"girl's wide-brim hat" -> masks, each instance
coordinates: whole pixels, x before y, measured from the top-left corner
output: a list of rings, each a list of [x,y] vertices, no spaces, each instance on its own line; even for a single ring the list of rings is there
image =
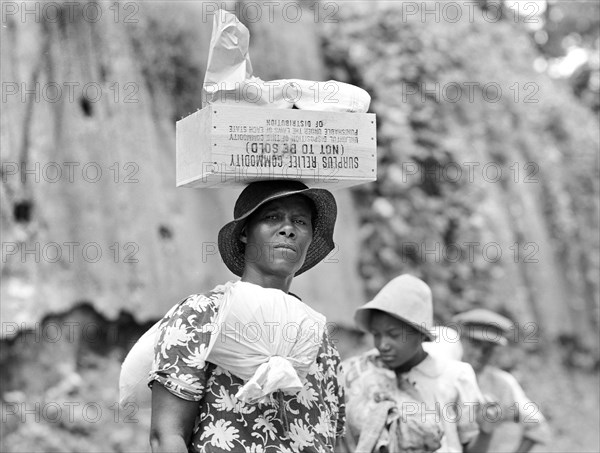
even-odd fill
[[[276,180],[272,181],[260,181],[249,184],[242,192],[236,202],[234,209],[234,220],[225,225],[219,232],[218,239],[218,245],[221,256],[228,269],[236,275],[241,276],[244,270],[245,260],[245,244],[240,241],[240,234],[250,215],[267,202],[280,198],[298,194],[307,197],[313,202],[315,209],[312,221],[313,229],[313,239],[308,249],[304,263],[295,275],[299,275],[313,267],[326,257],[334,249],[333,234],[337,213],[337,207],[335,199],[331,193],[324,189],[308,188],[303,182],[287,180]]]
[[[371,317],[375,310],[383,312],[409,325],[424,335],[431,342],[435,337],[432,331],[433,325],[433,313],[432,294],[428,285],[416,277],[408,274],[404,274],[392,280],[382,288],[372,301],[358,308],[355,313],[355,320],[359,328],[368,333]]]

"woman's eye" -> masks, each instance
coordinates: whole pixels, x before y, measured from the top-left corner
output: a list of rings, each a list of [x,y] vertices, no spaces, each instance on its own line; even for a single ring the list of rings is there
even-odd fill
[[[296,222],[297,223],[302,225],[306,225],[307,223],[306,221],[301,219],[297,219]]]

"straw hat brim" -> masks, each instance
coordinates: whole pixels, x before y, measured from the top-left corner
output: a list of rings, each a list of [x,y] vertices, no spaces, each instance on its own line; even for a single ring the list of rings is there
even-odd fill
[[[249,216],[266,203],[276,199],[298,194],[305,196],[313,202],[315,207],[315,217],[313,221],[313,238],[307,252],[303,266],[294,274],[298,276],[313,267],[321,261],[334,249],[333,232],[337,215],[337,207],[334,196],[328,191],[323,189],[308,189],[292,190],[267,197],[251,209],[244,213],[234,220],[228,223],[218,232],[218,245],[221,256],[225,264],[231,272],[238,276],[243,274],[245,263],[245,244],[241,242],[240,237],[241,232]]]

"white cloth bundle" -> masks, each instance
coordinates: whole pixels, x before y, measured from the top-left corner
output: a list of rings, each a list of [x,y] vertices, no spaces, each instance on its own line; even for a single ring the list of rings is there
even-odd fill
[[[294,297],[276,289],[263,288],[253,284],[240,281],[224,285],[224,293],[213,326],[204,326],[212,333],[209,344],[205,351],[205,361],[214,363],[247,382],[236,396],[246,402],[266,402],[270,393],[280,390],[293,393],[299,391],[303,386],[302,382],[318,353],[325,327],[325,317]],[[122,365],[119,385],[120,389],[120,404],[134,403],[141,408],[149,408],[151,404],[151,392],[148,386],[148,379],[152,366],[155,344],[159,331],[160,320],[142,336],[130,351]]]
[[[122,408],[128,404],[134,404],[139,408],[149,408],[151,405],[151,391],[148,385],[148,379],[154,357],[154,346],[158,333],[159,321],[140,337],[129,352],[121,366],[121,370],[119,382],[119,393],[120,397],[119,402]]]
[[[371,99],[366,91],[356,86],[334,80],[320,82],[297,79],[280,79],[266,82],[254,76],[249,54],[249,30],[232,14],[222,9],[215,13],[206,73],[203,88],[203,99],[206,104],[252,105],[280,109],[290,109],[294,107],[305,110],[364,113],[368,111]]]
[[[160,332],[159,327],[162,321],[160,320],[141,336],[129,352],[122,364],[119,383],[120,404],[123,408],[127,403],[134,404],[139,408],[151,408],[151,389],[147,386],[154,359],[155,347]],[[214,288],[212,292],[223,293],[220,308],[214,321],[216,325],[222,325],[227,312],[228,302],[228,292],[235,283],[227,282]],[[212,335],[206,350],[205,358],[219,336]],[[169,317],[180,305],[176,304],[164,317]],[[217,326],[206,326],[210,331],[214,331]]]
[[[247,382],[238,393],[236,397],[245,402],[266,402],[270,394],[278,390],[294,393],[303,387],[302,381],[306,376],[311,365],[315,360],[322,342],[322,337],[325,327],[325,317],[312,309],[296,298],[276,289],[265,288],[249,283],[240,281],[234,284],[227,295],[226,307],[220,307],[227,311],[223,324],[218,326],[218,336],[206,360],[227,370]]]

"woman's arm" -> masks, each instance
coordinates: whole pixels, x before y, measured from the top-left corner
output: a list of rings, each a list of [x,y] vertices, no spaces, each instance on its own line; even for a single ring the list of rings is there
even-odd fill
[[[490,446],[491,441],[494,430],[502,423],[502,420],[497,414],[494,410],[500,410],[499,404],[486,397],[486,403],[478,405],[476,412],[476,420],[479,427],[479,433],[477,437],[468,444],[464,446],[463,451],[467,453],[484,453],[488,451]]]
[[[190,440],[198,410],[199,404],[197,401],[191,401],[185,400],[176,396],[170,392],[162,385],[155,380],[152,386],[152,407],[150,437],[151,448],[153,453],[165,452],[174,453],[188,453],[187,446]]]
[[[491,433],[484,432],[480,431],[478,437],[469,444],[463,445],[463,452],[468,453],[484,453],[488,451],[490,445],[491,437]]]
[[[516,449],[516,453],[527,453],[532,449],[535,444],[535,442],[529,439],[525,438],[523,438],[517,450]]]

